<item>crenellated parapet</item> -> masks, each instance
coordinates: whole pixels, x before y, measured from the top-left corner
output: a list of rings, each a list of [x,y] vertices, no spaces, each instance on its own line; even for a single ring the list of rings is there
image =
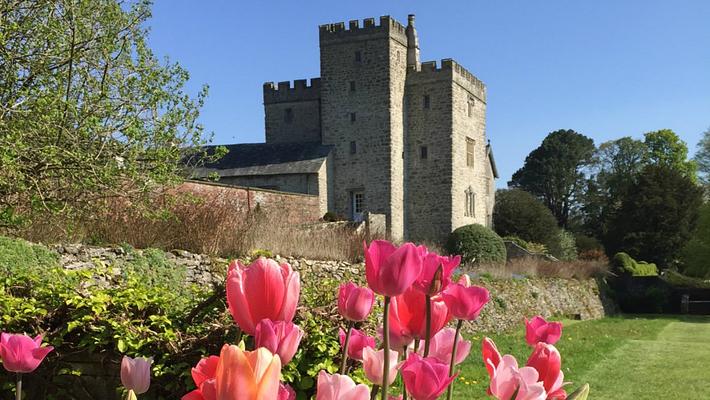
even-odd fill
[[[377,36],[388,36],[393,37],[406,44],[407,43],[406,30],[404,25],[389,16],[381,16],[378,22],[373,18],[367,18],[363,20],[350,20],[346,26],[345,22],[341,22],[319,25],[319,34],[321,43],[326,43],[342,41],[365,40]]]
[[[436,61],[430,61],[422,62],[419,71],[408,70],[407,81],[413,83],[438,80],[452,80],[463,87],[483,101],[485,101],[486,95],[486,87],[484,83],[476,77],[464,67],[452,59],[442,59],[438,66]]]
[[[320,99],[321,89],[321,82],[320,78],[311,78],[309,83],[306,79],[279,82],[276,84],[273,82],[266,82],[263,86],[263,94],[264,104],[270,104],[288,102],[316,100]]]

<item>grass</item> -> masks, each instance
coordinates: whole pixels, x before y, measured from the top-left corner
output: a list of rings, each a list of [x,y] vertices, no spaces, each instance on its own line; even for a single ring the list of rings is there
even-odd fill
[[[617,399],[698,398],[699,393],[710,393],[710,372],[706,367],[710,361],[710,317],[671,317],[631,316],[607,318],[601,320],[566,323],[563,336],[557,346],[562,355],[565,381],[574,382],[566,388],[573,390],[584,383],[589,383],[592,389],[589,399]],[[464,364],[455,387],[455,398],[468,399],[486,399],[485,392],[489,381],[480,357],[480,344],[483,334],[467,338],[474,342],[472,353]],[[519,331],[501,335],[489,335],[496,343],[501,353],[514,355],[523,365],[530,352],[524,341],[523,329]]]

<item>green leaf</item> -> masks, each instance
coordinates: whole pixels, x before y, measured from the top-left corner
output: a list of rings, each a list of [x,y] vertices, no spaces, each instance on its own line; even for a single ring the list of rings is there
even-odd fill
[[[590,390],[589,384],[584,384],[583,386],[579,388],[574,392],[570,394],[567,398],[567,400],[586,400],[589,394]]]
[[[126,342],[122,339],[119,339],[117,342],[117,347],[119,351],[119,352],[124,353],[126,352],[127,348]]]

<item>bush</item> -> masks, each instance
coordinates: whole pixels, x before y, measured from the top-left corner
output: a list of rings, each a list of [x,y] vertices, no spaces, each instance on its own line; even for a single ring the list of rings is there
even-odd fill
[[[551,211],[534,196],[526,191],[516,189],[500,190],[496,193],[493,215],[493,223],[496,233],[502,236],[516,236],[526,241],[546,244],[553,240],[558,229],[557,222]]]
[[[51,251],[43,246],[33,244],[21,239],[16,239],[0,236],[0,275],[6,276],[17,271],[17,268],[35,270],[39,271],[59,266],[57,253]]]
[[[510,241],[532,253],[539,254],[548,254],[547,246],[543,244],[533,242],[529,242],[522,239],[516,236],[507,236],[502,238],[505,241]]]
[[[690,239],[681,252],[681,258],[683,265],[683,273],[688,276],[700,278],[710,278],[710,263],[707,261],[710,260],[710,203],[705,203],[700,210],[700,217],[698,221],[697,226]]]
[[[601,251],[603,252],[604,250],[603,246],[600,241],[593,237],[587,235],[581,234],[575,234],[575,242],[577,250],[579,254],[583,253]]]
[[[451,254],[460,254],[464,263],[476,262],[481,263],[491,262],[496,263],[504,263],[506,260],[506,250],[502,239],[494,232],[490,229],[478,224],[472,224],[464,226],[458,228],[451,233],[446,244],[446,250]]]
[[[573,261],[577,259],[577,250],[573,234],[563,229],[559,229],[555,238],[555,239],[550,242],[549,248],[550,254],[563,261]]]
[[[658,276],[658,271],[655,264],[642,261],[636,261],[626,253],[620,252],[613,257],[612,264],[613,267],[616,272],[622,274],[628,274],[632,276]]]

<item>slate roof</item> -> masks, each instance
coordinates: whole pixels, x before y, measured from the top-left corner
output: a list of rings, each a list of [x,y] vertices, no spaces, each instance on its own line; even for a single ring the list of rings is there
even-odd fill
[[[229,151],[226,155],[216,162],[205,164],[202,168],[198,168],[195,172],[195,177],[205,176],[215,171],[221,176],[258,175],[316,173],[332,150],[332,146],[327,146],[317,142],[309,142],[307,143],[280,143],[276,144],[264,143],[237,144],[223,145]],[[207,152],[211,153],[216,146],[207,146]]]

